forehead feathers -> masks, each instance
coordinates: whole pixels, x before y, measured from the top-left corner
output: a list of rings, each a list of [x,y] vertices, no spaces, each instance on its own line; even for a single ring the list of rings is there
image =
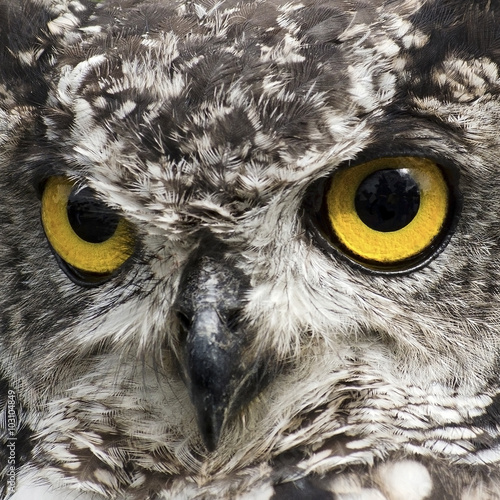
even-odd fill
[[[341,161],[352,158],[365,145],[369,132],[361,117],[378,112],[394,96],[395,84],[388,62],[401,48],[377,25],[392,16],[389,11],[379,12],[375,5],[341,4],[259,2],[212,4],[171,3],[162,5],[144,2],[123,11],[113,5],[99,9],[82,31],[82,41],[70,46],[58,58],[59,81],[54,84],[49,101],[52,110],[46,119],[49,139],[60,146],[62,158],[70,150],[73,175],[105,194],[109,200],[139,219],[151,220],[153,212],[184,208],[203,199],[226,216],[241,216],[247,209],[267,203],[277,190],[301,186],[313,175],[326,172]]]

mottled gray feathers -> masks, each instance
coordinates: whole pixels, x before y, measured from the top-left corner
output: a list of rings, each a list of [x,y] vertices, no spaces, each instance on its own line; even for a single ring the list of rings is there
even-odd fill
[[[286,1],[22,0],[0,6],[0,496],[14,498],[115,500],[178,499],[492,500],[500,498],[500,316],[499,131],[500,117],[500,3],[494,0]],[[325,230],[325,195],[336,172],[377,158],[407,156],[433,160],[448,182],[449,214],[441,236],[423,257],[390,268],[368,264]],[[48,180],[59,176],[93,192],[94,199],[127,225],[133,255],[110,273],[84,272],[59,255],[39,218]],[[15,483],[9,482],[9,445],[15,435]]]

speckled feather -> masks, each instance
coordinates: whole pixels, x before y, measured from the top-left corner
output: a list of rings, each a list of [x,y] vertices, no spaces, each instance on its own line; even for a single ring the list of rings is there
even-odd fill
[[[7,390],[15,390],[17,399],[17,487],[12,499],[181,499],[490,500],[500,498],[499,280],[500,212],[498,154],[500,147],[500,4],[495,0],[302,1],[106,1],[22,0],[0,6],[0,250],[2,267],[0,365],[1,380],[0,495],[7,495]],[[401,274],[371,273],[351,263],[326,245],[314,224],[315,188],[339,168],[363,158],[402,155],[431,157],[459,172],[462,210],[447,247],[420,269]],[[242,367],[262,366],[271,381],[225,425],[216,450],[206,451],[178,365],[180,337],[177,297],[192,264],[205,256],[216,269],[230,266],[241,279],[238,332],[246,341]],[[139,243],[136,254],[114,278],[98,287],[81,287],[66,276],[50,250],[40,222],[40,188],[51,175],[64,175],[91,189],[134,225]]]

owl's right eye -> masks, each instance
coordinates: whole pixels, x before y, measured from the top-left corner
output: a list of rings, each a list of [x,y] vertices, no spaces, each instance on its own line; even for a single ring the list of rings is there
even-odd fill
[[[319,218],[322,226],[331,243],[352,261],[372,271],[387,273],[412,270],[422,265],[439,252],[450,233],[451,226],[457,215],[457,189],[446,170],[432,160],[418,157],[402,157],[381,158],[341,169],[334,174],[323,194],[323,205]]]
[[[101,282],[115,272],[132,256],[135,246],[133,234],[129,223],[110,209],[87,188],[81,189],[64,177],[52,177],[46,183],[43,191],[41,213],[42,222],[46,236],[53,250],[72,272],[69,276],[74,277],[76,281],[90,284]]]

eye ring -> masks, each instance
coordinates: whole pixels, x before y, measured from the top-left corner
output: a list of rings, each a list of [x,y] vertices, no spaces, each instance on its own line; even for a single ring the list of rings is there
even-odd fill
[[[63,177],[56,176],[48,179],[44,187],[42,198],[41,214],[42,224],[48,240],[52,248],[62,262],[66,263],[69,269],[74,269],[78,275],[78,281],[87,275],[90,282],[95,282],[114,273],[132,256],[135,246],[130,224],[123,218],[119,217],[115,214],[111,217],[112,212],[97,200],[91,204],[92,208],[97,213],[98,229],[105,228],[104,236],[93,241],[82,238],[78,233],[77,223],[69,219],[70,196],[80,193],[72,182]],[[110,221],[116,224],[109,230]]]
[[[433,160],[420,157],[400,156],[380,158],[360,164],[339,169],[326,184],[323,195],[322,207],[318,214],[318,222],[329,242],[350,260],[372,271],[389,272],[404,272],[421,266],[440,251],[449,238],[459,202],[453,181],[447,170]],[[370,177],[376,177],[376,182],[389,176],[400,178],[399,187],[403,182],[403,192],[410,186],[417,201],[410,199],[411,213],[405,213],[402,219],[396,217],[387,221],[376,222],[374,227],[370,227],[371,222],[360,214],[356,204],[360,190],[370,184]],[[378,183],[376,189],[369,193],[372,198],[383,193]],[[400,196],[399,192],[392,192],[390,187],[387,196]]]

